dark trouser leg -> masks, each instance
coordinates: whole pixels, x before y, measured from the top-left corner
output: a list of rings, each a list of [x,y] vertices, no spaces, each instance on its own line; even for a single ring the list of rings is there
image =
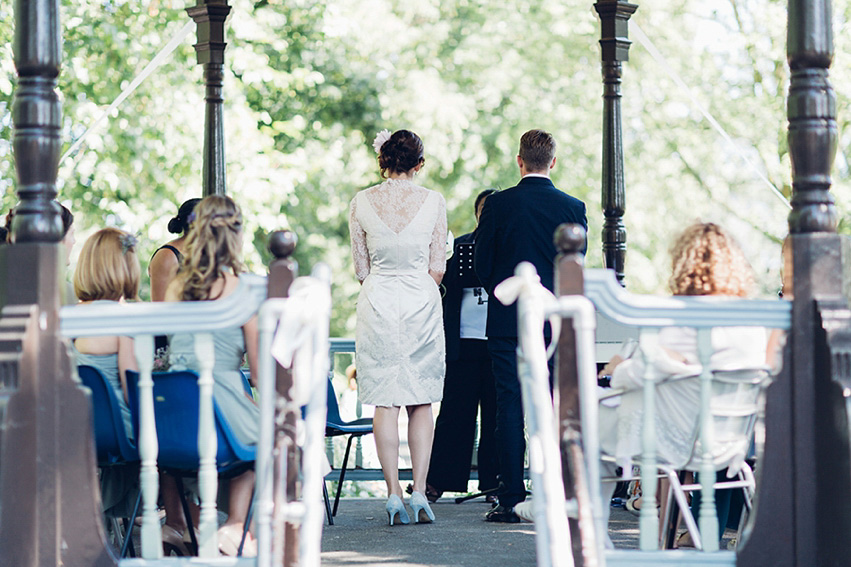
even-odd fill
[[[715,491],[715,501],[718,520],[719,538],[723,538],[730,512],[731,498],[734,491],[741,491],[741,489],[721,489]],[[692,496],[691,509],[693,516],[697,522],[700,512],[702,491],[695,491]],[[715,481],[720,482],[729,480],[726,475],[727,471],[727,469],[717,471]],[[700,478],[698,474],[698,481],[701,482]]]
[[[491,358],[487,350],[487,341],[476,341],[480,343],[475,347],[479,351],[476,356],[478,363],[480,414],[480,423],[479,446],[477,456],[479,482],[478,487],[480,491],[492,489],[497,487],[498,462],[497,447],[495,434],[496,426],[496,393]]]
[[[497,407],[496,416],[496,437],[498,444],[499,468],[500,481],[503,485],[498,496],[500,505],[507,507],[512,507],[519,502],[525,500],[525,485],[523,479],[524,459],[525,453],[524,422],[520,384],[517,376],[516,355],[517,339],[500,337],[488,339],[488,348],[492,359],[495,381]]]
[[[436,421],[427,483],[439,491],[466,492],[470,473],[478,404],[478,393],[475,387],[475,374],[478,370],[477,361],[467,355],[466,341],[462,340],[462,358],[454,361],[448,361],[444,383],[444,393],[439,415]]]

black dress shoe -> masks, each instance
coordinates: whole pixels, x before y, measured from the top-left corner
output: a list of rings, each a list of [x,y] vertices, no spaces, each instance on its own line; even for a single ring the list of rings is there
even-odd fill
[[[514,507],[509,507],[498,505],[490,510],[485,516],[485,521],[491,522],[508,523],[520,523],[521,520],[514,511]]]

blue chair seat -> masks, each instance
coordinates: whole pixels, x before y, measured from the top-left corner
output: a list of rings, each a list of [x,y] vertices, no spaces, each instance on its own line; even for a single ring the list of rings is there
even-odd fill
[[[169,372],[153,373],[154,411],[158,442],[158,462],[161,468],[179,471],[196,471],[199,466],[198,442],[200,392],[197,384],[198,374],[191,371],[175,371]],[[233,433],[214,399],[213,403],[215,427],[217,438],[217,467],[220,473],[241,471],[256,459],[256,446],[242,443]],[[127,371],[128,397],[135,433],[139,437],[138,410],[138,372]]]

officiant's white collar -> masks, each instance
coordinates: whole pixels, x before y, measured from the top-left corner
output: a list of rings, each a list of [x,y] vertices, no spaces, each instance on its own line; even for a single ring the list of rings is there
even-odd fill
[[[533,177],[544,178],[549,179],[549,176],[544,174],[534,173],[528,173],[520,179],[524,179],[529,177]]]

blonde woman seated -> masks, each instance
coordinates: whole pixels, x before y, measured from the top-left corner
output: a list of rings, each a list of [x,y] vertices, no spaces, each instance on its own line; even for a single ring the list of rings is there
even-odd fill
[[[233,293],[239,282],[238,274],[244,270],[240,259],[243,237],[241,212],[235,203],[227,196],[208,196],[195,207],[195,217],[185,243],[186,253],[182,260],[179,272],[167,288],[166,301],[214,301],[223,299]],[[256,368],[257,352],[257,332],[256,317],[252,317],[244,326],[213,333],[215,351],[214,376],[214,399],[237,438],[244,444],[256,444],[259,431],[259,408],[244,390],[243,379],[239,369],[245,354],[253,375]],[[254,480],[254,471],[249,471],[230,480],[228,519],[218,532],[219,550],[228,555],[236,555],[250,503]],[[170,341],[172,369],[200,370],[194,349],[194,338],[190,335],[173,335]],[[256,542],[249,533],[244,549],[244,555],[256,555]]]
[[[753,284],[752,269],[734,239],[718,225],[711,223],[698,223],[687,228],[672,246],[672,273],[669,284],[672,294],[683,296],[717,296],[735,298],[748,297]],[[603,452],[624,462],[641,453],[641,436],[643,413],[642,389],[646,370],[641,356],[635,356],[625,360],[616,356],[601,371],[600,375],[610,375],[612,388],[625,390],[621,396],[602,402],[599,408],[600,442]],[[656,389],[656,446],[658,457],[676,468],[684,465],[689,459],[693,446],[693,433],[700,410],[700,383],[697,377],[660,384]],[[729,370],[763,367],[766,361],[766,330],[761,327],[717,327],[711,331],[712,353],[709,363],[713,370]],[[649,370],[658,380],[681,375],[698,375],[701,371],[697,350],[697,334],[695,329],[673,327],[660,330],[657,352],[649,353],[652,366]],[[616,483],[604,483],[602,489],[603,503],[609,503]],[[614,465],[604,466],[604,475],[612,476]]]
[[[135,248],[137,240],[132,235],[114,228],[106,228],[97,232],[86,241],[80,254],[74,276],[74,289],[80,305],[93,304],[105,304],[137,299],[140,282],[140,268]],[[71,341],[70,350],[78,366],[91,366],[98,369],[113,389],[119,402],[122,419],[128,438],[133,439],[131,415],[127,402],[127,391],[125,371],[137,369],[133,348],[133,341],[130,337],[116,336],[82,337]],[[138,484],[138,471],[118,470],[111,467],[101,472],[101,489],[104,512],[118,516],[129,516],[128,504],[132,506]]]

